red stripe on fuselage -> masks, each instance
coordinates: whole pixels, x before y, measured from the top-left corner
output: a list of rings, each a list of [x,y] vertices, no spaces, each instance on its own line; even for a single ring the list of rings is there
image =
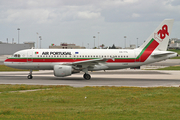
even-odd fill
[[[75,59],[77,60],[71,59],[6,59],[5,62],[75,62],[89,60],[93,60],[91,59]],[[106,62],[135,62],[135,59],[116,59],[113,61],[114,60],[109,60]]]
[[[52,59],[48,59],[44,58],[46,59],[40,58],[38,59],[6,59],[5,62],[75,62],[89,60],[91,59],[65,59],[67,58],[63,59],[55,59],[57,58]]]

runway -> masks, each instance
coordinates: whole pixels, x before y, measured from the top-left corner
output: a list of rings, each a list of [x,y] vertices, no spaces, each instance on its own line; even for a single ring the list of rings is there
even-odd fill
[[[90,73],[92,78],[89,80],[84,80],[82,76],[83,76],[83,73],[73,74],[72,76],[64,77],[54,77],[53,72],[54,71],[37,71],[33,72],[33,79],[27,79],[28,72],[0,72],[0,84],[18,84],[39,85],[66,85],[75,87],[94,86],[130,86],[141,87],[145,87],[170,86],[179,87],[180,85],[180,76],[179,78],[180,71],[167,71],[147,70],[133,70],[125,69],[123,70],[119,70],[109,71],[103,72],[105,71],[92,72],[88,72]]]

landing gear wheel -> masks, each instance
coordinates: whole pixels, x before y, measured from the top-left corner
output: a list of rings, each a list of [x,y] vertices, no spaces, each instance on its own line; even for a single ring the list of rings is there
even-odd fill
[[[27,77],[28,79],[32,79],[34,77],[32,75],[28,75]]]
[[[84,79],[88,80],[92,78],[91,77],[89,74],[85,74],[83,75]]]
[[[32,69],[30,69],[29,75],[27,77],[28,79],[32,79],[33,78],[32,73]]]

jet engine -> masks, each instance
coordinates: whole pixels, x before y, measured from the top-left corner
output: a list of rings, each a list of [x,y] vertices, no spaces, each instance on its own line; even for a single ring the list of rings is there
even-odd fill
[[[58,77],[62,77],[71,75],[72,73],[72,67],[71,66],[59,65],[54,65],[54,76]]]

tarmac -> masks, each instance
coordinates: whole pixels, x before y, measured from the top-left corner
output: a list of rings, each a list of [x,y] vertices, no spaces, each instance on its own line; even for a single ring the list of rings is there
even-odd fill
[[[90,72],[92,78],[89,80],[84,80],[83,77],[83,73],[74,74],[70,76],[66,77],[54,77],[53,72],[54,71],[37,71],[33,72],[33,79],[27,79],[28,72],[0,72],[0,84],[18,84],[39,85],[64,85],[76,87],[93,86],[118,86],[139,87],[156,87],[160,86],[169,87],[179,87],[180,85],[180,79],[179,75],[180,71],[169,71],[149,70],[134,70],[126,69],[128,70],[123,70],[105,71],[107,72],[102,71]]]

